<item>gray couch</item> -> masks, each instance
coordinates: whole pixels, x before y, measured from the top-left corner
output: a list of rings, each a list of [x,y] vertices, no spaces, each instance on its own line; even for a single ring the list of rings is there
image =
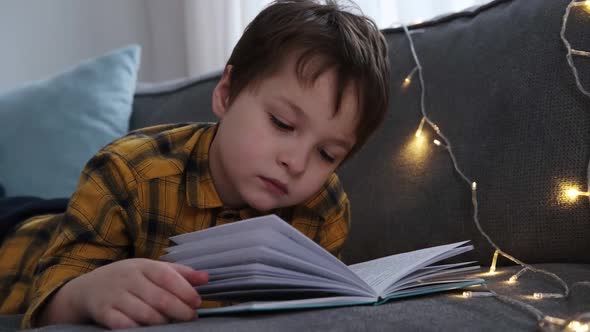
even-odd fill
[[[569,284],[590,279],[590,203],[587,199],[565,202],[561,194],[562,183],[574,183],[585,189],[590,148],[590,99],[578,91],[565,58],[565,49],[559,35],[562,17],[568,0],[499,0],[479,8],[440,18],[410,28],[423,66],[426,90],[425,105],[431,117],[453,143],[457,159],[466,174],[478,182],[479,214],[482,227],[502,249],[524,261],[557,274]],[[392,86],[390,111],[384,124],[365,148],[338,172],[352,201],[352,233],[344,252],[345,262],[352,263],[400,252],[471,238],[476,249],[466,257],[478,260],[486,272],[494,250],[476,228],[472,217],[471,190],[456,174],[446,152],[432,145],[416,150],[412,139],[420,120],[420,90],[415,75],[413,84],[404,88],[400,85],[415,66],[403,28],[384,30],[390,47],[392,67]],[[137,329],[132,331],[206,331],[323,330],[346,331],[370,330],[467,331],[536,331],[540,326],[535,316],[520,307],[489,297],[465,299],[457,291],[393,301],[382,305],[207,317],[192,322]],[[212,121],[211,92],[219,78],[219,73],[202,78],[140,86],[136,94],[131,129],[168,122]],[[525,273],[515,285],[505,281],[520,269],[500,256],[497,275],[485,276],[489,288],[534,306],[545,314],[566,319],[590,310],[590,287],[573,287],[568,298],[536,300],[529,296],[534,292],[562,292],[559,284],[541,274]],[[590,13],[574,13],[568,25],[568,38],[575,48],[590,50]],[[582,83],[590,89],[590,60],[575,59]],[[93,331],[101,329],[95,326],[51,326],[38,329],[44,331]],[[2,317],[1,330],[14,330],[18,325],[19,316]],[[424,130],[433,139],[433,131]]]

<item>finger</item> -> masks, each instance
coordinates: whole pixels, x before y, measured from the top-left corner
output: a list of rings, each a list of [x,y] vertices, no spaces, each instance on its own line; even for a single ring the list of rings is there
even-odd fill
[[[201,299],[194,287],[175,269],[169,264],[163,264],[143,271],[148,280],[172,294],[191,307],[196,308],[200,305]]]
[[[130,291],[122,296],[115,306],[115,308],[134,321],[143,325],[157,325],[169,323],[169,320],[157,310],[151,306],[142,299]]]
[[[133,294],[140,298],[146,303],[163,315],[170,319],[183,321],[195,319],[195,308],[193,307],[194,299],[192,304],[184,301],[178,296],[168,291],[148,278],[143,278],[138,281],[137,284],[140,291],[132,290]],[[187,281],[183,279],[180,275],[176,275],[176,277],[184,282],[188,288],[188,290],[194,293],[196,298],[200,301],[200,298],[193,287],[190,286]],[[168,270],[170,274],[175,274],[173,270]],[[186,293],[184,296],[187,297]]]
[[[117,309],[111,308],[105,312],[103,316],[96,319],[98,323],[107,327],[110,329],[122,329],[135,328],[140,326],[139,324],[131,319],[126,315]]]
[[[202,285],[208,283],[208,273],[203,271],[199,271],[195,270],[190,267],[184,265],[173,263],[169,263],[170,267],[171,266],[187,280],[191,285],[196,286]]]

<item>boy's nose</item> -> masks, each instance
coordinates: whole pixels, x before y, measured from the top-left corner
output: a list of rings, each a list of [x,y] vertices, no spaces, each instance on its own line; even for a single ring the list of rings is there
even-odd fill
[[[299,175],[305,171],[309,157],[309,153],[300,147],[286,151],[285,151],[279,155],[278,160],[280,166],[286,168],[289,173],[293,175]]]

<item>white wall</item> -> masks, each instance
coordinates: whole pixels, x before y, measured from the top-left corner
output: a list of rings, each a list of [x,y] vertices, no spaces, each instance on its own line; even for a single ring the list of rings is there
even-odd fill
[[[140,68],[139,81],[154,82],[198,75],[221,69],[245,26],[269,0],[0,0],[0,91],[17,86],[28,81],[44,78],[76,64],[80,61],[135,42],[142,46],[142,63]],[[375,19],[381,29],[395,22],[411,22],[424,19],[447,12],[459,10],[471,5],[484,3],[490,0],[455,0],[451,1],[429,0],[412,1],[408,0],[356,0],[364,12]]]
[[[134,42],[142,46],[142,63],[139,76],[141,81],[156,81],[181,77],[186,75],[184,23],[178,24],[178,14],[184,4],[183,0],[49,0],[45,1],[31,0],[0,0],[0,91],[16,86],[27,81],[44,78],[75,64],[82,60]],[[168,62],[166,66],[155,66],[155,64],[164,62]]]

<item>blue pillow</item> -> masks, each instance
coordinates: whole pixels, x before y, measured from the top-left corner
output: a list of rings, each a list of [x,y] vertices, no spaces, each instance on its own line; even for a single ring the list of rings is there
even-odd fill
[[[127,133],[140,60],[140,46],[131,45],[101,56],[84,61],[71,69],[45,80],[33,82],[10,91],[0,93],[0,182],[5,186],[6,196],[35,196],[45,198],[69,197],[75,190],[81,171],[88,160],[105,145]]]

